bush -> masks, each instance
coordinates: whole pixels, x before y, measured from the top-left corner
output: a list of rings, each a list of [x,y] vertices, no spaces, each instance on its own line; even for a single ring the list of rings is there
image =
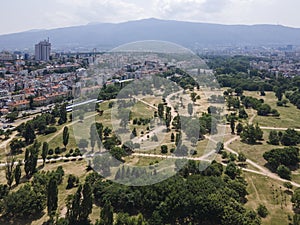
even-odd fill
[[[52,156],[54,152],[53,149],[49,149],[48,154],[49,155],[51,156],[51,154]]]
[[[55,150],[55,154],[58,154],[56,155],[61,154],[62,151],[61,151],[60,147],[57,147]]]
[[[291,172],[289,168],[283,165],[280,165],[277,169],[277,173],[281,178],[289,180],[291,179]]]
[[[267,206],[265,206],[261,204],[260,204],[257,209],[257,212],[260,217],[265,218],[266,218],[269,213],[266,207]]]
[[[57,128],[55,127],[48,127],[44,130],[44,134],[46,135],[57,132]]]
[[[79,178],[72,174],[70,174],[68,178],[67,185],[66,189],[70,189],[76,186],[79,182]]]
[[[283,102],[282,101],[278,101],[277,104],[277,106],[282,107],[283,106]]]
[[[167,154],[168,152],[168,147],[166,145],[162,145],[161,148],[161,153],[163,154]]]

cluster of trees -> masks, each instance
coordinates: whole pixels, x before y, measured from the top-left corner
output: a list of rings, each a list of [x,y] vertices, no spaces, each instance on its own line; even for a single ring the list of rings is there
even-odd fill
[[[263,99],[259,99],[249,96],[242,96],[241,99],[242,102],[245,107],[248,108],[252,107],[253,109],[257,110],[258,115],[263,116],[273,115],[274,116],[280,116],[279,112],[275,109],[272,109],[269,105],[264,103]]]
[[[98,99],[103,100],[108,100],[116,98],[121,89],[121,86],[116,84],[114,85],[104,85],[101,89],[98,96]]]
[[[250,124],[251,125],[247,124],[246,126],[241,126],[241,123],[238,128],[238,132],[240,132],[240,130],[242,130],[240,134],[242,141],[248,144],[254,144],[258,141],[263,139],[263,132],[258,125],[257,123],[256,125]]]
[[[24,144],[29,145],[33,143],[36,138],[36,132],[39,134],[43,134],[45,135],[56,132],[57,128],[54,126],[56,122],[56,117],[58,117],[58,124],[62,124],[67,122],[67,114],[66,109],[64,104],[62,105],[56,105],[52,112],[50,113],[44,113],[35,117],[31,120],[25,123],[23,123],[16,128],[17,130],[24,139],[24,143],[22,143],[22,140],[14,140],[11,144],[10,146],[13,153],[16,153],[20,151],[23,146],[24,148]]]
[[[170,74],[164,73],[164,77],[170,77],[170,80],[174,82],[182,88],[186,90],[189,89],[193,89],[194,87],[198,87],[198,85],[194,78],[189,75],[188,73],[181,69],[177,68],[175,69],[173,69]],[[175,74],[178,76],[174,76]],[[180,76],[177,75],[182,75]]]
[[[120,212],[132,216],[141,214],[147,224],[184,224],[188,221],[193,224],[201,224],[205,223],[220,224],[260,224],[260,220],[255,212],[246,210],[243,206],[247,194],[246,187],[246,182],[239,175],[237,167],[233,164],[226,171],[224,176],[222,165],[215,162],[204,171],[199,171],[199,164],[194,161],[189,161],[185,167],[180,170],[178,175],[155,185],[141,187],[125,186],[102,179],[88,178],[86,180],[93,180],[92,184],[95,201],[108,211],[106,218],[110,218],[110,224],[118,224],[116,221],[112,222],[112,212],[118,212],[118,217]]]
[[[298,165],[299,161],[299,149],[295,147],[287,147],[289,148],[278,149],[274,149],[263,154],[264,159],[268,162],[268,165],[272,170],[277,172],[279,176],[286,179],[290,179],[291,173],[290,168],[292,168]]]
[[[241,56],[228,57],[224,56],[209,57],[208,65],[216,71],[217,80],[222,87],[240,88],[243,90],[256,91],[260,91],[261,95],[265,95],[265,91],[274,91],[276,97],[277,97],[279,106],[285,106],[288,100],[300,110],[300,89],[299,91],[300,78],[296,76],[291,78],[292,77],[284,77],[284,75],[280,73],[276,75],[271,72],[263,70],[254,70],[250,68],[250,61],[255,60],[264,61],[268,61],[268,59],[261,58],[257,58]],[[287,99],[285,99],[282,97],[285,95]]]
[[[285,146],[295,146],[300,143],[300,134],[296,131],[294,129],[290,129],[290,128],[283,132],[282,131],[276,132],[278,131],[271,131],[269,135],[269,139],[268,143],[274,145],[279,145],[280,143]]]
[[[64,174],[62,167],[58,167],[55,171],[44,173],[36,173],[34,176],[32,181],[27,183],[16,191],[9,192],[5,186],[1,185],[1,197],[0,195],[1,208],[0,209],[2,214],[9,218],[16,218],[23,219],[34,218],[41,215],[45,208],[47,208],[48,214],[49,216],[53,216],[53,212],[57,210],[57,202],[58,196],[57,186],[62,183]]]

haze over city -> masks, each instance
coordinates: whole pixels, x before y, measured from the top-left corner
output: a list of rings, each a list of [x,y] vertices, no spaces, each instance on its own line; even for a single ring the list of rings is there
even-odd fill
[[[22,1],[13,0],[1,2],[0,14],[1,26],[0,34],[5,34],[37,29],[47,29],[60,27],[73,26],[97,22],[121,22],[149,18],[153,18],[202,22],[228,24],[280,24],[285,26],[300,27],[300,14],[297,12],[300,6],[300,2],[296,0],[289,0],[285,1],[279,0],[153,0],[149,1],[145,0],[116,0],[112,1],[106,0],[52,0],[38,1],[34,0]]]

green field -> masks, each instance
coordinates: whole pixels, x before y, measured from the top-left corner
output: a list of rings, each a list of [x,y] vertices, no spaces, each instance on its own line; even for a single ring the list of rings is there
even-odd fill
[[[278,118],[270,116],[269,117],[263,116],[256,116],[253,122],[255,123],[259,123],[260,126],[272,127],[293,128],[300,128],[300,110],[295,106],[290,103],[288,103],[287,107],[279,107],[276,105],[277,99],[274,92],[266,92],[266,96],[262,96],[257,92],[253,92],[245,91],[244,94],[246,96],[251,96],[260,99],[264,99],[264,102],[268,104],[273,108],[277,110],[280,114],[280,118]]]

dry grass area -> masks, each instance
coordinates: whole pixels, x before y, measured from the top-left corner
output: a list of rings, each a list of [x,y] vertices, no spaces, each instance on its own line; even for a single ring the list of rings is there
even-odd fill
[[[267,142],[269,134],[269,131],[265,131],[264,129],[264,140],[257,144],[253,145],[249,145],[238,140],[233,141],[232,143],[227,146],[237,152],[241,152],[244,153],[246,157],[257,163],[262,166],[264,166],[266,162],[264,158],[263,159],[263,154],[267,151],[271,150],[275,148],[280,148],[284,146],[279,146],[269,145]]]
[[[246,172],[243,172],[245,178],[248,184],[247,189],[249,194],[247,197],[248,201],[245,206],[250,209],[256,209],[261,204],[265,205],[269,211],[269,215],[264,219],[262,219],[262,224],[267,225],[279,225],[288,224],[288,218],[289,214],[292,218],[293,213],[291,201],[291,195],[286,192],[286,188],[283,187],[283,183],[269,178],[264,176]]]

